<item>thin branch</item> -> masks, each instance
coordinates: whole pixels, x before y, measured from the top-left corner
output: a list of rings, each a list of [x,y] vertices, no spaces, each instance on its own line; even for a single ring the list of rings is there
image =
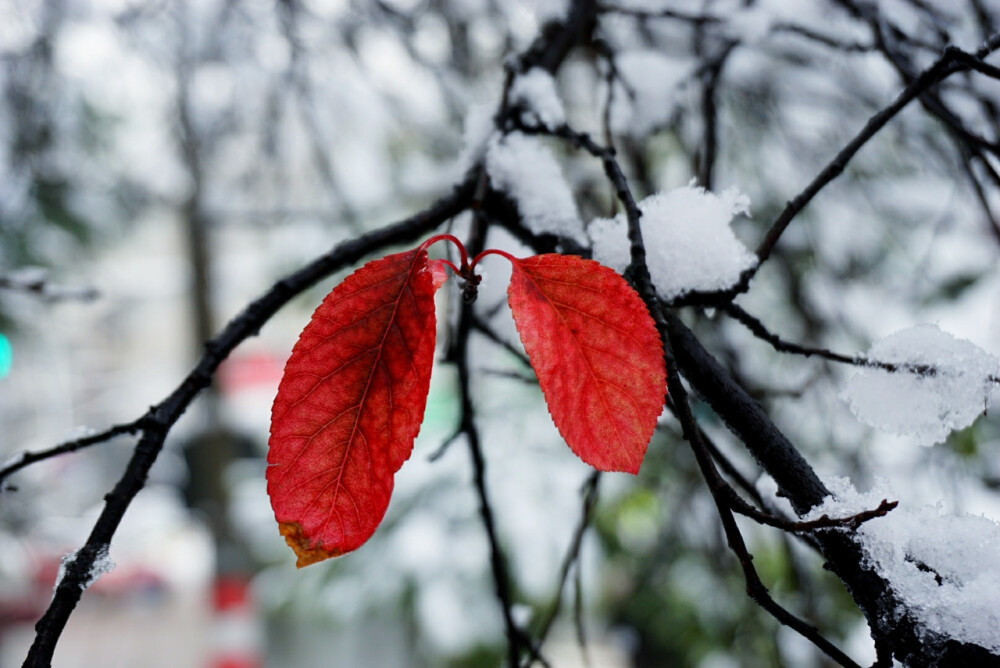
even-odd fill
[[[501,347],[507,352],[522,362],[526,367],[530,367],[530,361],[526,354],[520,349],[511,343],[501,337],[479,316],[473,314],[471,324],[472,329]]]
[[[585,668],[591,668],[591,663],[588,648],[586,628],[584,623],[583,608],[582,565],[578,559],[574,569],[574,596],[573,615],[574,625],[578,647],[581,653],[581,657]]]
[[[839,354],[823,348],[806,346],[790,342],[770,332],[760,320],[750,314],[733,302],[720,306],[723,311],[745,327],[756,337],[769,343],[776,351],[810,357],[814,356],[836,362],[853,365],[863,365],[868,362],[863,358]]]
[[[875,49],[874,45],[866,43],[854,42],[847,42],[802,25],[784,22],[773,24],[771,30],[775,32],[786,33],[802,37],[810,41],[847,53],[867,53]]]
[[[937,375],[938,369],[932,364],[891,363],[869,358],[863,355],[848,356],[822,348],[806,346],[790,342],[769,331],[761,321],[747,312],[735,303],[732,302],[722,305],[721,309],[742,324],[755,336],[769,343],[776,351],[809,357],[814,356],[840,363],[880,369],[892,373],[903,371],[921,376],[933,377]],[[987,381],[996,384],[1000,383],[1000,377],[993,375],[985,377]]]
[[[473,302],[463,302],[452,347],[448,354],[448,360],[456,365],[458,378],[460,405],[460,417],[458,433],[465,436],[473,466],[473,482],[479,502],[479,513],[489,546],[491,571],[495,594],[504,623],[507,640],[508,665],[512,668],[518,668],[523,650],[544,665],[548,665],[513,617],[513,599],[507,562],[497,531],[495,518],[486,483],[486,463],[482,451],[471,393],[471,375],[469,353],[470,334],[473,330]],[[472,225],[466,244],[467,251],[474,256],[483,251],[488,224],[478,210],[474,208]]]
[[[557,585],[546,613],[539,624],[534,636],[535,641],[538,646],[543,645],[560,611],[566,582],[573,567],[578,564],[583,538],[593,518],[593,511],[596,504],[601,473],[595,470],[587,479],[582,488],[582,506],[581,515],[562,561],[557,579]]]
[[[59,444],[46,449],[35,451],[25,451],[16,456],[0,469],[0,489],[4,488],[2,483],[12,474],[32,464],[65,454],[73,452],[106,442],[118,436],[128,434],[135,434],[142,429],[144,417],[134,421],[113,426],[103,431]]]

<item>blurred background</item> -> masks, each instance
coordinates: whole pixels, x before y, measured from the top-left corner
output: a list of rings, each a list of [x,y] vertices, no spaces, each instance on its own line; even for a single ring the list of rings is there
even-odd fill
[[[563,15],[563,2],[480,0],[0,0],[0,459],[134,419],[169,393],[198,359],[203,342],[274,281],[345,239],[403,217],[450,190],[469,163],[465,119],[494,110],[503,86],[503,60],[526,47],[546,21]],[[453,367],[436,365],[425,421],[411,460],[399,473],[387,519],[371,541],[356,553],[298,571],[273,519],[263,483],[270,404],[294,339],[337,275],[295,301],[224,362],[214,385],[179,422],[110,549],[115,566],[86,593],[56,653],[55,666],[497,666],[504,655],[504,641],[466,448],[455,446],[429,461],[455,428],[458,406]],[[697,181],[710,188],[738,187],[750,196],[752,216],[735,222],[736,234],[752,248],[775,215],[903,85],[863,21],[831,3],[735,2],[629,2],[690,15],[652,19],[611,12],[599,21],[603,44],[576,52],[556,78],[573,125],[600,134],[607,91],[607,48],[619,73],[607,124],[640,196]],[[992,192],[983,192],[940,125],[915,105],[875,139],[794,225],[742,304],[788,338],[855,354],[899,328],[928,321],[1000,354],[1000,287]],[[556,667],[633,666],[825,666],[814,648],[755,607],[721,535],[715,509],[675,423],[664,418],[639,476],[603,476],[591,532],[587,532],[547,654]],[[704,341],[825,475],[848,475],[863,489],[884,474],[904,498],[1000,518],[1000,425],[995,411],[931,449],[859,424],[837,394],[851,370],[781,355],[717,313],[687,314]],[[580,516],[589,470],[562,445],[528,371],[513,354],[478,340],[476,389],[491,490],[523,623],[537,619],[551,602],[562,559]],[[20,666],[64,556],[83,543],[105,495],[122,471],[134,439],[125,438],[33,466],[12,478],[0,497],[0,667]],[[861,663],[874,659],[865,624],[839,581],[824,572],[816,555],[792,539],[748,524],[745,528],[761,574],[778,599],[815,622]],[[877,5],[914,36],[913,67],[926,66],[948,40],[974,50],[1000,6],[897,1]],[[610,213],[610,192],[595,162],[557,150],[584,222]],[[752,480],[756,467],[709,411],[695,406],[704,427]],[[959,89],[946,92],[973,128],[993,128],[993,111]],[[503,300],[505,278],[491,264],[479,301],[487,309]],[[506,310],[498,309],[493,325],[517,342]],[[497,237],[491,244],[524,254],[513,239]],[[976,92],[1000,103],[995,83]]]

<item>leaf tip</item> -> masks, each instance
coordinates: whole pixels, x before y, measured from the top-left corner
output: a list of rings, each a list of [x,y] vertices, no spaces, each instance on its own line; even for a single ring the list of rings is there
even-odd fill
[[[300,569],[304,567],[343,554],[338,551],[329,552],[320,545],[313,543],[305,534],[300,524],[296,522],[279,522],[279,531],[288,545],[297,555],[296,567]]]

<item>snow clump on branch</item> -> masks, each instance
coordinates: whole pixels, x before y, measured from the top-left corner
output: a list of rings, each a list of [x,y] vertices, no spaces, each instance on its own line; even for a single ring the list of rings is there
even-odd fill
[[[485,157],[485,165],[493,187],[508,194],[516,203],[525,225],[534,234],[551,234],[585,243],[585,237],[572,192],[564,178],[560,166],[551,152],[539,139],[515,131],[505,136],[495,135],[489,142]]]
[[[758,260],[735,236],[730,227],[731,219],[738,214],[749,214],[749,198],[732,187],[717,195],[691,184],[685,187],[650,196],[638,204],[642,213],[640,221],[651,277],[658,293],[663,299],[670,299],[691,291],[723,290],[737,283],[742,272],[755,266]],[[594,219],[588,229],[593,245],[594,259],[620,272],[629,265],[630,255],[625,213],[611,219]]]
[[[564,108],[557,92],[554,79],[544,70],[536,67],[516,77],[510,89],[510,100],[513,104],[523,108],[521,120],[528,125],[540,125],[545,128],[551,130],[565,124],[566,120]]]
[[[872,345],[865,357],[873,364],[863,367],[849,379],[841,394],[858,419],[881,430],[915,438],[925,446],[944,441],[952,430],[967,427],[987,408],[1000,371],[1000,360],[966,340],[957,338],[933,325],[920,325],[891,334]],[[883,367],[887,364],[896,365],[893,371]]]
[[[1000,524],[984,516],[944,513],[939,506],[908,508],[901,505],[887,515],[863,523],[855,532],[869,565],[890,584],[901,605],[897,611],[900,616],[912,615],[926,631],[982,646],[992,652],[1000,652],[1000,562]],[[892,499],[895,495],[884,479],[877,479],[871,491],[861,493],[857,491],[845,477],[823,480],[833,494],[802,519],[815,520],[825,514],[831,517],[846,517],[877,507],[883,499]]]

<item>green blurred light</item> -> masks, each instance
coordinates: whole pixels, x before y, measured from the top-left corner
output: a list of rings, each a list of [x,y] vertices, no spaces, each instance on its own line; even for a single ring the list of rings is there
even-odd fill
[[[10,372],[12,364],[12,347],[10,341],[4,334],[0,333],[0,379],[5,378]]]

